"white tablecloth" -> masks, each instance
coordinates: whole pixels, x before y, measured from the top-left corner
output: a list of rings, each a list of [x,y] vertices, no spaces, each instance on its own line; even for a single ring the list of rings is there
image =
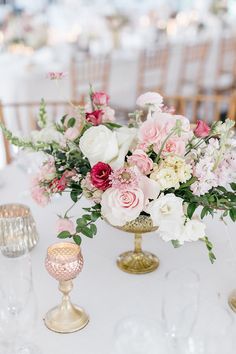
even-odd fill
[[[114,329],[118,321],[128,316],[135,314],[160,318],[161,300],[163,292],[164,275],[168,270],[184,267],[192,269],[199,273],[201,280],[201,302],[205,299],[214,299],[218,297],[227,308],[227,297],[236,284],[234,261],[236,260],[233,256],[229,241],[230,236],[236,248],[236,226],[229,222],[228,227],[216,219],[207,221],[207,235],[215,244],[216,264],[210,265],[205,247],[201,242],[188,244],[178,249],[174,249],[171,244],[163,242],[156,234],[146,235],[144,241],[144,248],[158,255],[160,259],[160,266],[158,270],[152,273],[144,275],[130,275],[118,270],[115,261],[118,254],[131,248],[133,244],[132,236],[113,229],[101,221],[98,226],[98,233],[93,240],[84,238],[82,248],[85,261],[84,269],[74,283],[74,289],[72,293],[72,299],[87,310],[90,316],[89,325],[81,331],[68,335],[60,335],[47,330],[42,320],[45,313],[59,302],[60,296],[56,282],[47,273],[44,267],[44,260],[47,247],[56,241],[54,226],[57,214],[62,212],[71,202],[65,198],[57,199],[46,208],[40,208],[24,193],[27,188],[27,176],[15,166],[10,166],[0,173],[5,182],[5,186],[0,190],[1,196],[1,203],[20,202],[29,205],[35,218],[40,236],[40,242],[32,252],[34,286],[37,296],[39,312],[35,342],[39,344],[44,354],[111,354],[114,341]],[[77,210],[79,215],[81,205]]]

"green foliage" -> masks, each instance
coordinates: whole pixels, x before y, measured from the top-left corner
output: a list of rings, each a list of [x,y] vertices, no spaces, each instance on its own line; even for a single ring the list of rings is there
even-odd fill
[[[42,97],[40,104],[38,118],[38,125],[41,129],[45,127],[47,123],[47,118],[46,105],[44,100]]]
[[[63,239],[71,237],[71,235],[69,231],[63,231],[59,233],[57,237],[61,239]]]
[[[116,128],[121,128],[122,126],[116,123],[108,122],[103,124],[104,125],[108,128],[112,130]]]
[[[204,243],[205,241],[206,248],[207,246],[208,254],[209,258],[212,264],[213,264],[216,259],[216,258],[213,252],[212,253],[213,245],[209,240],[208,237],[205,237],[201,239]]]
[[[196,203],[190,203],[187,208],[187,215],[189,219],[191,219],[194,213],[198,206],[198,204]]]
[[[97,233],[97,228],[95,224],[93,223],[96,222],[101,216],[101,207],[98,203],[90,208],[82,208],[87,212],[82,217],[77,219],[77,223],[76,232],[81,233],[85,236],[91,238]]]
[[[171,240],[172,244],[174,248],[178,248],[182,246],[181,245],[179,241],[177,240]]]
[[[75,123],[76,123],[76,119],[73,117],[72,117],[68,120],[67,127],[69,128],[74,127]]]

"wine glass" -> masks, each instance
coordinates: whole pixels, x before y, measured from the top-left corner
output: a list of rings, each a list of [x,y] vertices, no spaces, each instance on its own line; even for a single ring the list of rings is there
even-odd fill
[[[139,315],[133,315],[125,318],[119,321],[116,326],[114,332],[114,338],[113,343],[112,354],[166,354],[166,348],[167,348],[165,335],[164,337],[162,328],[157,319]]]
[[[191,338],[189,338],[188,342],[183,345],[181,349],[181,353],[186,354],[230,354],[235,353],[235,344],[236,346],[235,337],[235,331],[236,327],[233,315],[230,310],[225,308],[217,301],[210,302],[208,301],[204,301],[200,309],[198,318],[195,329]]]
[[[4,354],[38,354],[39,350],[31,344],[26,343],[28,339],[26,335],[30,336],[36,320],[36,306],[32,282],[31,261],[30,256],[26,250],[25,254],[18,257],[7,257],[1,253],[0,258],[0,332],[1,344],[4,348]]]
[[[192,270],[184,269],[177,269],[168,272],[165,277],[164,291],[162,305],[162,318],[164,330],[169,340],[170,346],[177,349],[179,341],[185,341],[190,335],[193,329],[197,316],[199,297],[199,286],[200,280],[198,274]]]

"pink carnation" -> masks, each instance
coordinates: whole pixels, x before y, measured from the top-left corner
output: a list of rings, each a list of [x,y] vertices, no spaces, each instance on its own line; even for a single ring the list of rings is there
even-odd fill
[[[60,233],[64,231],[68,231],[70,234],[74,234],[75,232],[75,226],[72,220],[71,220],[67,218],[59,218],[57,221],[56,225],[56,229],[58,233]]]
[[[137,187],[138,185],[138,178],[134,171],[132,169],[124,167],[121,168],[111,173],[110,178],[112,185],[113,188],[116,188],[121,190],[124,189],[133,189]]]
[[[140,149],[136,149],[131,156],[128,157],[128,163],[135,165],[139,168],[142,173],[146,175],[149,174],[153,167],[153,162],[144,151]]]

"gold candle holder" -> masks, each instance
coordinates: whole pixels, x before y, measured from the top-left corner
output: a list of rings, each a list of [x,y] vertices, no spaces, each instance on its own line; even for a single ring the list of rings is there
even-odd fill
[[[54,278],[59,281],[59,290],[63,293],[62,301],[60,305],[50,310],[46,315],[44,321],[46,326],[51,330],[60,333],[71,333],[79,330],[85,327],[89,321],[89,317],[83,309],[71,303],[69,294],[73,288],[73,284],[72,280],[81,272],[83,265],[83,258],[80,247],[72,243],[66,242],[64,243],[58,243],[53,245],[48,248],[45,263],[46,268],[49,274]]]
[[[154,271],[158,268],[159,264],[159,260],[157,256],[149,252],[142,250],[142,234],[152,232],[158,229],[154,226],[152,220],[149,216],[141,215],[133,221],[127,223],[121,227],[115,227],[118,229],[130,233],[134,233],[134,250],[125,252],[118,256],[117,263],[118,266],[122,271],[133,274],[142,274],[149,273]]]
[[[236,290],[233,290],[230,295],[228,299],[228,303],[231,309],[235,312],[236,312]]]

